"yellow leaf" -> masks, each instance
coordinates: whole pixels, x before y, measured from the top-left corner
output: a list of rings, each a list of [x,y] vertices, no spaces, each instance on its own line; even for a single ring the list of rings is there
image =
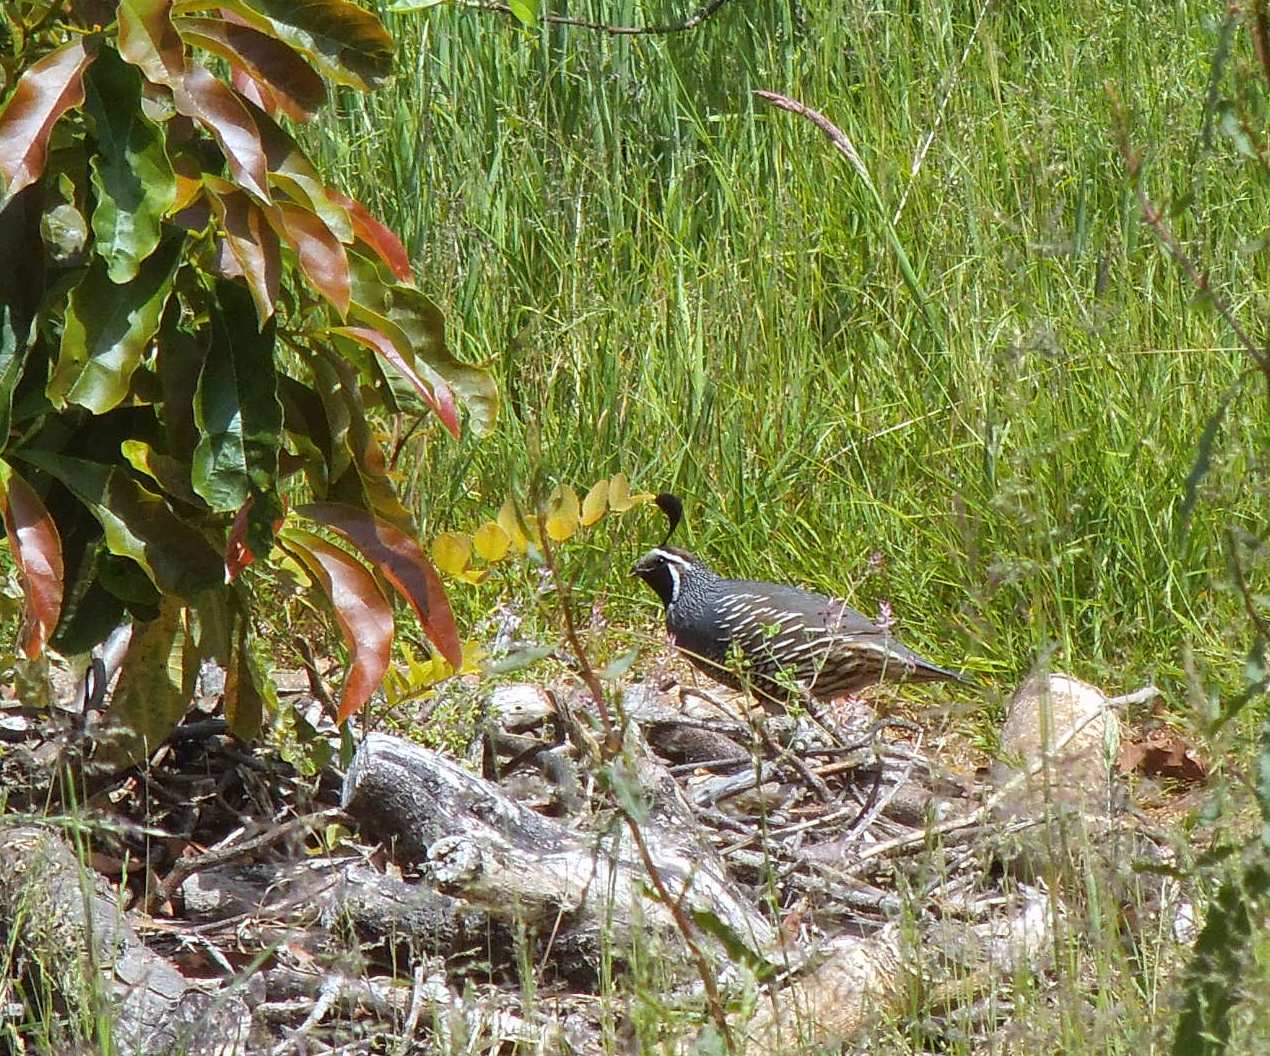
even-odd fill
[[[472,674],[480,672],[482,662],[487,656],[486,650],[476,641],[463,642],[461,674]]]
[[[512,546],[520,553],[524,553],[527,548],[528,541],[512,501],[509,497],[500,509],[497,519],[498,525],[508,537]]]
[[[625,473],[619,472],[610,479],[608,489],[608,505],[615,512],[624,512],[631,506],[628,480]]]
[[[608,505],[609,489],[609,479],[601,479],[589,490],[582,503],[580,522],[582,526],[590,526],[602,518]]]
[[[464,582],[474,585],[478,585],[488,578],[489,572],[489,568],[477,570],[467,569],[457,575],[457,578]]]
[[[466,570],[471,550],[471,540],[465,535],[459,533],[443,532],[436,537],[432,546],[432,556],[439,570],[450,575],[459,576]]]
[[[628,496],[628,508],[643,505],[653,501],[656,497],[654,493],[648,492],[640,492]]]
[[[500,561],[507,553],[511,545],[512,540],[508,533],[497,523],[492,520],[482,525],[474,534],[473,543],[476,553],[484,560],[492,563]]]
[[[548,502],[548,512],[544,526],[549,537],[556,542],[563,542],[575,533],[579,524],[580,508],[577,493],[571,486],[566,484],[557,486],[553,491]]]

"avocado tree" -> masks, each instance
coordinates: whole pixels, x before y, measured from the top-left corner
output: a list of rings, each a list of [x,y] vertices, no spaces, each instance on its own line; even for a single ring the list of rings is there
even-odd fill
[[[258,728],[269,691],[258,656],[255,578],[284,561],[327,596],[350,650],[339,718],[365,704],[387,667],[394,626],[385,581],[410,604],[441,656],[458,667],[462,647],[440,583],[390,482],[372,414],[431,414],[457,437],[463,412],[478,433],[489,428],[497,412],[497,392],[487,371],[458,361],[446,347],[441,312],[416,286],[401,242],[359,204],[326,184],[287,129],[312,117],[326,98],[325,80],[369,91],[389,76],[393,43],[376,17],[348,0],[10,0],[0,11],[0,465],[5,529],[26,597],[19,647],[32,659],[46,647],[82,655],[128,619],[135,628],[111,707],[126,736],[112,751],[118,763],[138,760],[183,715],[200,662],[213,657],[228,671],[224,710],[234,732],[247,737]]]

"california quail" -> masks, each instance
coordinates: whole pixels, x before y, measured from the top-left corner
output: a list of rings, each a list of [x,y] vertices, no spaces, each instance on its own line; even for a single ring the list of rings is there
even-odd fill
[[[802,691],[826,701],[881,682],[959,680],[962,676],[928,661],[898,641],[885,626],[875,623],[843,601],[795,587],[766,582],[724,579],[691,553],[663,544],[645,554],[631,570],[657,594],[665,608],[667,628],[676,644],[696,667],[728,686],[753,690],[768,710],[777,710]],[[670,518],[672,533],[681,515],[681,506],[673,496],[658,496],[658,503]]]

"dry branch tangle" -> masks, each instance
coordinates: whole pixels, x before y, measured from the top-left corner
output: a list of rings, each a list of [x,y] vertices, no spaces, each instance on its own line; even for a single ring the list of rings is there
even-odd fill
[[[578,834],[508,799],[498,788],[436,752],[382,733],[366,737],[347,774],[343,807],[371,831],[396,840],[396,854],[406,861],[425,863],[440,890],[482,906],[490,915],[574,933],[598,951],[601,940],[623,949],[647,932],[674,943],[679,935],[668,910],[649,894],[648,879],[637,855],[619,826],[590,836]],[[757,908],[737,892],[718,862],[700,852],[703,843],[650,823],[644,835],[666,888],[690,910],[711,913],[755,951],[771,950],[775,931]]]

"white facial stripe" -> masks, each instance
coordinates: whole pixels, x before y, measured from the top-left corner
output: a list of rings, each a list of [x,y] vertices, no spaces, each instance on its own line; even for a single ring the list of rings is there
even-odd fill
[[[672,584],[671,595],[669,604],[674,604],[677,600],[681,587],[681,570],[676,566],[683,564],[681,561],[667,560],[667,569],[671,577]]]

